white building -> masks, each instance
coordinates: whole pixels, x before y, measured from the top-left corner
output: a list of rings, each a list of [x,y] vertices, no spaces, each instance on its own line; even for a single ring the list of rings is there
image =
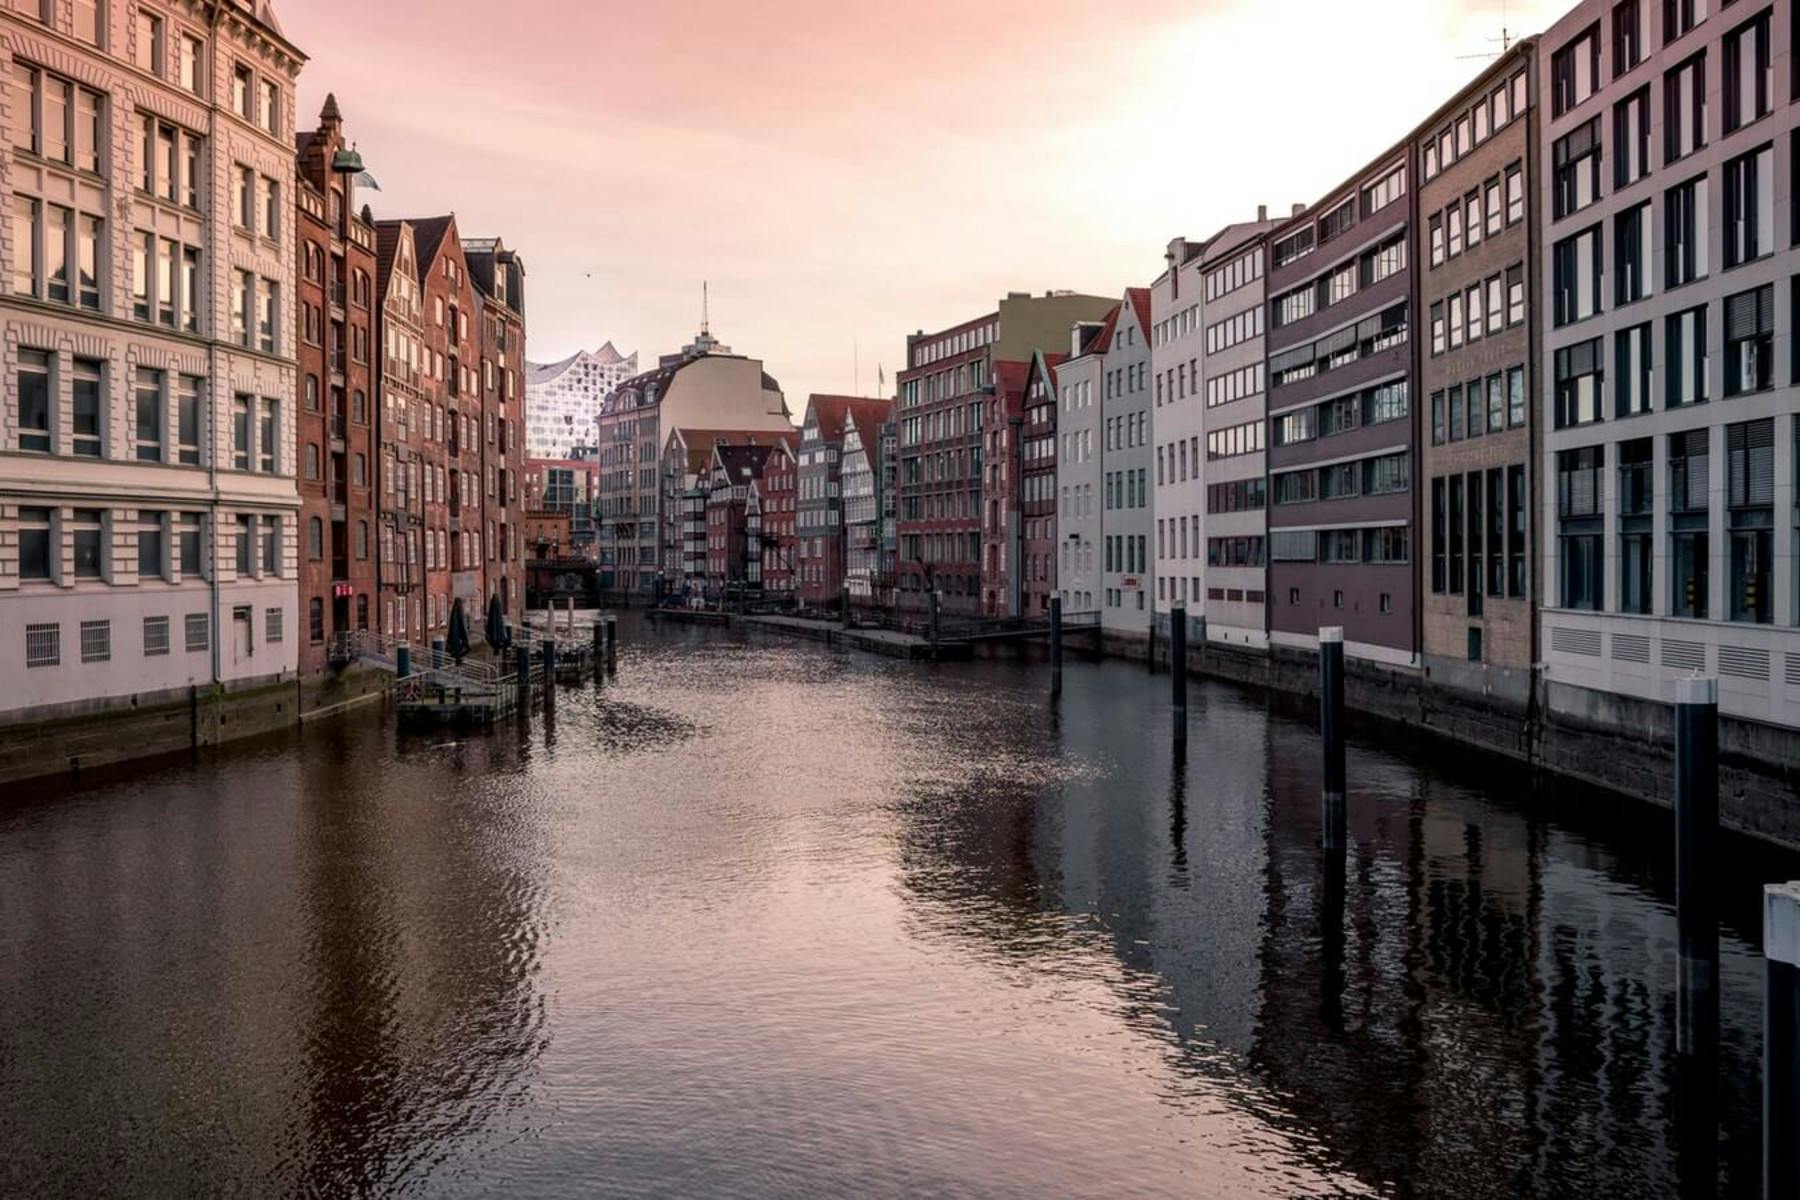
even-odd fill
[[[580,351],[558,362],[547,364],[526,363],[526,456],[535,459],[570,459],[575,446],[596,446],[596,421],[606,394],[638,373],[638,354],[621,355],[609,341],[595,352]]]
[[[1153,507],[1150,492],[1152,465],[1151,305],[1148,288],[1128,288],[1110,326],[1102,334],[1097,348],[1102,356],[1097,442],[1101,502],[1099,535],[1103,568],[1101,616],[1104,631],[1147,638],[1151,620]]]
[[[1167,614],[1175,605],[1184,605],[1190,620],[1204,616],[1202,515],[1206,506],[1198,449],[1203,439],[1203,410],[1199,399],[1202,359],[1203,244],[1178,237],[1170,242],[1165,257],[1169,267],[1151,286],[1153,407],[1152,428],[1155,459],[1153,491],[1156,612]]]
[[[33,0],[0,0],[0,94],[4,99],[0,168],[0,376],[0,676],[9,682],[0,709],[27,718],[185,695],[190,685],[238,684],[293,675],[298,661],[293,323],[294,82],[305,58],[283,36],[267,0],[46,4]]]
[[[1101,335],[1115,323],[1116,311],[1103,324],[1077,323],[1071,331],[1070,358],[1057,369],[1059,404],[1057,418],[1057,573],[1058,591],[1065,613],[1099,611],[1102,601],[1100,533],[1103,492],[1100,477],[1100,406],[1104,357],[1100,349]]]

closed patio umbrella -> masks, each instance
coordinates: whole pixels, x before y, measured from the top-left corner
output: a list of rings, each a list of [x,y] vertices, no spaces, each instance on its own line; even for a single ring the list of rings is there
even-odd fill
[[[470,650],[470,641],[462,602],[459,597],[453,604],[446,641],[446,650],[459,665]]]

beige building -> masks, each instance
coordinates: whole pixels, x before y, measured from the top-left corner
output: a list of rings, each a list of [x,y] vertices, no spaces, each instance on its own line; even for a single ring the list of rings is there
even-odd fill
[[[795,427],[778,383],[763,368],[762,361],[731,354],[703,329],[699,338],[679,354],[663,356],[656,368],[624,382],[607,397],[597,423],[600,475],[597,527],[601,587],[604,591],[655,595],[661,574],[662,498],[659,466],[670,432],[678,428],[790,432]]]
[[[236,685],[294,674],[297,656],[293,320],[294,84],[305,57],[285,39],[266,0],[111,0],[0,0],[0,207],[0,396],[0,677],[12,682],[0,707],[16,719],[185,695],[190,685]]]

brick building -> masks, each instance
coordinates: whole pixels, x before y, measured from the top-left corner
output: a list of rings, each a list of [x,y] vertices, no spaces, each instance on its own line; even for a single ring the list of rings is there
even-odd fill
[[[377,580],[382,633],[410,641],[426,641],[437,607],[429,600],[427,554],[445,523],[442,501],[434,499],[443,460],[427,409],[426,384],[432,365],[423,338],[425,316],[414,227],[406,221],[377,222],[376,304],[380,364],[377,521],[379,526]]]
[[[296,243],[298,252],[296,353],[301,397],[296,416],[301,504],[299,598],[302,626],[299,667],[308,674],[326,668],[333,635],[373,628],[378,547],[376,504],[377,454],[375,351],[376,236],[371,222],[354,212],[354,182],[363,165],[347,142],[336,97],[327,95],[315,130],[297,134]]]
[[[773,451],[773,447],[737,444],[715,446],[708,466],[705,507],[706,551],[705,599],[717,603],[743,599],[749,580],[749,551],[747,522],[749,491]]]
[[[746,507],[747,577],[752,590],[759,589],[766,599],[790,600],[796,590],[796,514],[798,490],[798,465],[791,438],[777,438],[759,476],[751,484]]]
[[[1537,224],[1533,41],[1529,39],[1512,47],[1421,127],[1416,152],[1420,164],[1418,242],[1414,254],[1426,327],[1419,344],[1421,413],[1420,462],[1419,610],[1424,664],[1436,682],[1526,703],[1536,656],[1531,547],[1534,422],[1529,401],[1536,372],[1536,280],[1531,269]]]
[[[474,381],[480,397],[478,475],[481,514],[479,551],[484,572],[481,606],[497,594],[503,614],[514,615],[523,586],[523,556],[518,524],[524,498],[526,422],[523,376],[526,349],[525,270],[522,260],[499,239],[465,239],[463,250],[479,313],[479,365]]]
[[[1037,349],[1063,346],[1074,322],[1103,319],[1114,303],[1104,298],[1063,292],[1035,296],[1012,292],[993,311],[930,334],[919,332],[907,338],[906,367],[898,376],[897,433],[897,604],[904,611],[923,612],[931,591],[941,592],[944,612],[975,616],[982,608],[983,433],[998,362],[1026,363]]]

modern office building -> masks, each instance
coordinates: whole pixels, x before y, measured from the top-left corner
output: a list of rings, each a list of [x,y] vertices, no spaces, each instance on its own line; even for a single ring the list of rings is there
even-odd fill
[[[761,361],[729,353],[704,326],[695,341],[676,354],[662,356],[657,367],[625,381],[607,396],[597,421],[596,436],[601,465],[601,495],[598,532],[600,586],[603,591],[653,599],[660,585],[662,485],[659,468],[670,430],[680,427],[787,432],[794,426],[778,382],[764,370]]]
[[[296,351],[300,389],[296,423],[301,503],[299,548],[300,670],[312,674],[327,668],[335,635],[374,629],[379,619],[376,571],[379,542],[376,507],[377,457],[375,338],[376,235],[371,223],[355,211],[355,182],[363,163],[347,140],[337,100],[328,94],[315,130],[297,135],[298,167],[294,197],[298,254]]]
[[[1542,34],[1536,72],[1544,107],[1539,144],[1545,251],[1539,260],[1544,371],[1537,397],[1544,426],[1542,668],[1551,711],[1588,714],[1624,698],[1661,706],[1673,699],[1675,680],[1697,673],[1718,676],[1723,714],[1792,728],[1800,723],[1800,594],[1796,478],[1799,286],[1793,250],[1800,232],[1794,193],[1800,67],[1793,5],[1586,0]]]
[[[1527,38],[1511,47],[1420,128],[1414,152],[1420,166],[1415,273],[1427,330],[1419,345],[1420,436],[1419,610],[1423,667],[1437,685],[1498,697],[1522,709],[1529,701],[1536,647],[1532,501],[1538,477],[1533,451],[1535,428],[1529,398],[1537,373],[1536,262],[1538,230],[1535,41]]]
[[[609,340],[593,353],[583,350],[552,364],[525,363],[526,454],[532,458],[553,459],[572,457],[574,447],[595,445],[596,423],[605,397],[616,387],[638,374],[638,354],[621,355]]]
[[[1040,297],[1017,291],[1008,295],[994,310],[927,335],[923,331],[907,337],[906,368],[898,375],[897,602],[902,611],[925,612],[930,592],[938,591],[944,612],[973,616],[982,611],[983,457],[982,433],[992,397],[996,362],[1026,363],[1037,349],[1060,347],[1076,321],[1103,319],[1113,301],[1067,292],[1048,292]]]
[[[1266,452],[1268,467],[1268,610],[1271,643],[1311,649],[1323,626],[1341,626],[1349,655],[1392,665],[1416,666],[1413,560],[1412,273],[1410,269],[1412,146],[1410,137],[1328,193],[1318,204],[1269,231],[1268,305],[1205,323],[1205,351],[1217,354],[1258,336],[1267,320],[1267,419],[1208,428],[1204,448],[1208,479],[1224,464]]]
[[[0,9],[5,78],[0,185],[9,218],[0,224],[0,379],[0,676],[10,681],[0,711],[25,719],[187,698],[194,687],[230,689],[293,675],[298,665],[295,313],[294,84],[305,57],[285,38],[268,3],[144,3],[10,5]]]

